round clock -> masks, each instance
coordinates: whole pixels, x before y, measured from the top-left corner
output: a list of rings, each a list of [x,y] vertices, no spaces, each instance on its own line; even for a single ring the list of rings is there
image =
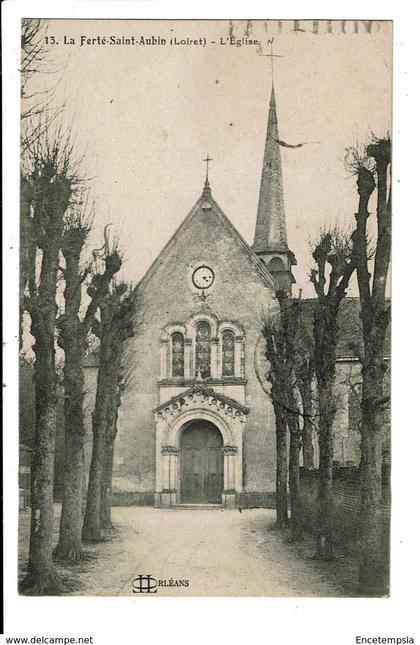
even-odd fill
[[[214,273],[212,269],[207,266],[203,265],[195,269],[192,277],[193,283],[196,288],[201,289],[205,289],[210,288],[214,281]]]

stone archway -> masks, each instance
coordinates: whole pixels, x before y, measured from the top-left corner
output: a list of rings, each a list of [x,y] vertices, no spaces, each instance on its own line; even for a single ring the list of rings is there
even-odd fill
[[[242,492],[242,455],[243,433],[248,411],[242,404],[204,387],[197,387],[181,394],[155,409],[156,439],[156,474],[155,505],[167,507],[182,503],[181,482],[181,455],[183,430],[193,424],[201,423],[215,425],[222,438],[221,452],[223,456],[223,488],[221,498],[222,504],[228,507],[234,507],[236,503],[236,494]]]

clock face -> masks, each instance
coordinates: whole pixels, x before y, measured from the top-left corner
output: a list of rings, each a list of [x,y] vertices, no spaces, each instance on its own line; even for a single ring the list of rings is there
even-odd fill
[[[214,281],[214,274],[213,270],[209,267],[204,265],[197,268],[194,272],[192,277],[194,286],[200,289],[205,289],[210,288]]]

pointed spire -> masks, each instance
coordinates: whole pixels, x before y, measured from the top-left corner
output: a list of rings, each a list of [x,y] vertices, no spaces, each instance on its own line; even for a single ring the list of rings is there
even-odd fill
[[[204,184],[202,196],[211,196],[211,188],[208,178],[207,176]]]
[[[255,235],[253,248],[254,252],[271,251],[281,251],[288,250],[284,202],[282,172],[274,87],[272,84],[264,157],[260,189]]]

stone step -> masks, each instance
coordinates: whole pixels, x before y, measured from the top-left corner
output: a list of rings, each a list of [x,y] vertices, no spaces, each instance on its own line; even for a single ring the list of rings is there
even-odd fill
[[[221,504],[215,504],[205,503],[201,504],[197,503],[198,504],[192,503],[182,503],[171,506],[171,508],[178,510],[218,510],[223,508]]]

